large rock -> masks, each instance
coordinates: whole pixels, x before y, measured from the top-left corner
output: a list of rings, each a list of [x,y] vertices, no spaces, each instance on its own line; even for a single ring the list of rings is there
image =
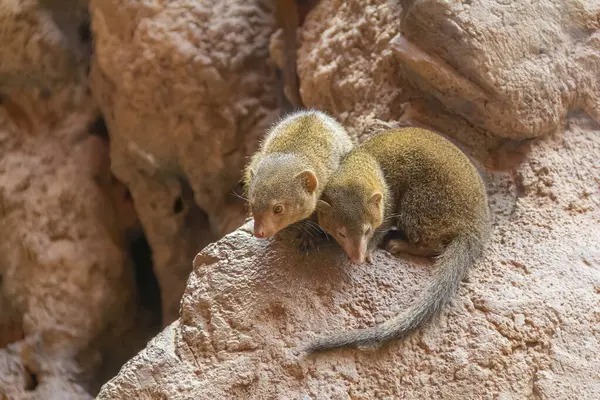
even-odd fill
[[[112,170],[129,188],[153,252],[155,270],[160,283],[165,324],[177,318],[180,300],[194,255],[207,244],[242,225],[244,217],[244,204],[235,194],[242,194],[239,185],[240,173],[249,156],[255,149],[259,138],[276,115],[274,70],[268,58],[269,39],[274,27],[270,1],[265,0],[241,1],[201,1],[189,0],[169,3],[92,0],[90,5],[95,43],[95,60],[91,73],[92,88],[109,126]]]
[[[37,398],[53,399],[88,398],[97,387],[103,364],[109,362],[106,342],[112,342],[133,328],[136,316],[135,285],[124,233],[133,209],[122,206],[124,199],[110,196],[120,184],[110,179],[107,145],[101,140],[88,134],[88,127],[97,115],[91,99],[84,96],[78,112],[62,113],[73,94],[43,100],[27,92],[18,97],[19,102],[37,111],[29,116],[36,128],[32,133],[20,130],[9,120],[6,111],[0,108],[0,310],[0,398],[20,399]],[[136,347],[132,347],[116,357],[121,357]]]
[[[422,120],[443,130],[448,124],[446,120],[439,120],[439,114],[450,112],[464,118],[468,123],[501,137],[514,139],[537,137],[560,129],[569,111],[581,109],[600,122],[600,39],[597,2],[575,0],[561,1],[513,2],[418,0],[391,1],[363,0],[336,1],[323,0],[309,16],[303,29],[298,69],[301,85],[301,94],[305,104],[331,111],[353,126],[366,118]],[[425,109],[419,106],[425,98],[428,104]]]
[[[600,342],[598,311],[600,306],[600,242],[598,176],[599,128],[584,117],[573,119],[564,134],[544,139],[526,149],[523,162],[489,174],[487,181],[495,223],[493,238],[485,256],[462,285],[457,299],[436,321],[405,340],[373,352],[346,350],[302,358],[296,353],[297,348],[316,335],[372,325],[409,306],[429,275],[428,267],[409,260],[396,259],[380,249],[373,265],[350,265],[335,244],[328,244],[304,259],[284,243],[255,240],[247,230],[239,230],[203,250],[195,260],[182,303],[181,318],[163,331],[147,348],[126,364],[118,376],[104,386],[98,399],[163,398],[175,399],[200,398],[370,399],[379,398],[434,399],[528,398],[557,399],[577,398],[594,399],[600,397],[600,361],[595,355]]]
[[[56,23],[50,10],[40,7],[37,0],[3,0],[0,6],[0,58],[0,93],[17,88],[40,89],[47,94],[62,90],[67,83],[84,83],[86,79],[86,69],[88,65],[88,55],[85,49],[85,42],[89,42],[89,37],[80,37],[76,34],[82,31],[77,23],[82,22],[85,29],[85,18],[81,15],[68,19],[75,29],[69,36],[65,35]],[[71,11],[82,8],[71,4],[66,4],[61,10],[67,8]],[[53,6],[62,0],[41,0]],[[56,17],[69,15],[72,13],[57,12]],[[71,3],[66,0],[62,3]]]
[[[598,310],[600,306],[600,280],[598,163],[600,127],[583,114],[566,117],[569,110],[579,108],[598,118],[595,106],[597,26],[592,23],[595,8],[574,2],[539,2],[534,6],[481,2],[460,6],[455,2],[428,1],[406,2],[404,11],[393,1],[323,1],[308,17],[302,33],[303,43],[299,53],[299,72],[305,104],[328,110],[346,123],[353,135],[364,138],[374,134],[373,126],[383,121],[413,122],[437,128],[460,142],[479,165],[483,165],[494,218],[494,235],[487,251],[462,287],[456,300],[437,320],[408,338],[373,352],[345,350],[303,358],[296,350],[313,336],[377,324],[410,305],[429,275],[428,267],[410,259],[395,259],[380,249],[373,265],[349,265],[335,243],[326,244],[304,259],[283,242],[254,240],[246,227],[205,248],[196,258],[181,305],[181,318],[169,326],[102,388],[98,399],[161,398],[200,398],[371,399],[375,398],[440,399],[596,398],[600,397]],[[482,128],[499,137],[527,138],[558,130],[566,120],[569,124],[558,133],[524,144],[485,137]],[[536,26],[555,27],[560,20],[559,38],[546,28],[535,37]],[[494,34],[496,20],[506,21]],[[520,30],[533,42],[518,39]],[[542,56],[537,43],[547,45]]]
[[[30,0],[20,1],[6,0],[0,4],[0,173],[0,399],[87,399],[132,355],[141,348],[152,329],[152,319],[141,312],[138,306],[128,234],[137,231],[137,216],[124,186],[111,174],[108,146],[93,121],[98,118],[97,108],[89,93],[86,73],[89,63],[90,41],[86,0]]]

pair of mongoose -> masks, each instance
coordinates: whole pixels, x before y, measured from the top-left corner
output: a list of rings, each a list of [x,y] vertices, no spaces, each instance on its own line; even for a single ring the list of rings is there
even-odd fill
[[[382,325],[318,339],[304,349],[310,353],[339,347],[373,345],[405,336],[438,314],[456,292],[462,279],[483,251],[490,229],[489,212],[484,184],[476,169],[467,157],[453,144],[439,135],[422,128],[393,129],[379,134],[350,151],[351,141],[340,126],[322,113],[312,112],[286,118],[270,132],[257,155],[252,160],[246,174],[250,207],[255,219],[255,236],[268,237],[290,224],[311,215],[316,208],[318,225],[339,243],[352,262],[361,263],[370,260],[372,252],[382,241],[388,230],[395,226],[407,240],[389,240],[385,248],[392,253],[404,252],[419,256],[436,257],[436,272],[420,298],[406,310]],[[316,153],[313,145],[319,143],[320,153]],[[288,209],[289,215],[279,215]],[[335,147],[335,140],[341,144]]]

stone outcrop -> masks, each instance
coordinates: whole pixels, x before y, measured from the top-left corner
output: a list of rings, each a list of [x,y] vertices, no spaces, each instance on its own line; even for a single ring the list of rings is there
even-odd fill
[[[315,252],[303,257],[282,240],[262,241],[251,237],[249,224],[237,229],[245,216],[238,179],[243,165],[277,112],[273,63],[281,54],[269,0],[137,1],[80,0],[4,1],[0,7],[0,212],[0,399],[88,399],[149,336],[149,322],[138,302],[127,233],[145,231],[160,287],[164,330],[102,387],[98,399],[272,399],[362,399],[385,398],[428,399],[600,399],[600,363],[596,353],[600,343],[600,205],[599,134],[600,8],[592,1],[495,2],[423,0],[323,0],[305,17],[299,34],[298,71],[304,105],[325,110],[339,119],[359,141],[387,126],[404,123],[428,126],[448,136],[472,158],[486,179],[494,221],[494,235],[485,255],[463,284],[453,304],[435,321],[408,338],[373,351],[344,350],[305,357],[297,349],[316,335],[373,325],[408,307],[430,276],[429,264],[413,258],[395,258],[380,249],[373,265],[350,265],[336,243],[325,243]],[[89,127],[101,111],[108,128],[108,136]]]
[[[308,18],[303,29],[298,69],[301,85],[301,95],[306,103],[334,113],[352,125],[372,115],[384,120],[401,119],[413,122],[435,123],[441,130],[447,130],[447,122],[438,115],[450,112],[457,122],[462,117],[469,124],[503,138],[519,139],[537,137],[561,130],[569,111],[581,109],[600,122],[600,76],[598,6],[594,1],[569,0],[560,2],[545,0],[534,3],[469,1],[463,2],[403,0],[404,9],[396,1],[352,0],[343,2],[331,0],[321,2]]]
[[[153,2],[140,3],[74,0],[7,1],[0,4],[0,117],[2,181],[0,188],[1,245],[7,249],[0,259],[0,358],[0,398],[52,398],[89,397],[125,360],[141,348],[157,317],[167,323],[178,317],[179,303],[195,254],[207,244],[242,224],[245,212],[238,181],[242,167],[269,123],[276,117],[275,76],[267,48],[274,25],[270,1],[238,2],[186,2],[163,6]],[[131,237],[139,237],[143,229],[151,249],[141,249],[149,265],[152,259],[162,294],[155,294],[163,308],[155,313],[140,306],[139,277]],[[101,111],[109,132],[93,132],[104,122],[92,123]]]
[[[600,304],[600,253],[595,244],[600,240],[598,176],[599,127],[584,117],[573,118],[563,134],[541,139],[525,150],[524,160],[502,171],[490,172],[486,180],[495,222],[493,239],[485,255],[460,289],[459,296],[440,318],[404,341],[373,351],[345,350],[303,358],[297,348],[316,335],[378,324],[409,305],[430,274],[429,268],[413,259],[396,259],[380,249],[373,265],[350,265],[336,245],[328,244],[304,259],[283,242],[255,240],[246,228],[237,231],[204,249],[197,257],[182,301],[181,318],[167,328],[124,367],[120,374],[104,386],[98,399],[160,398],[343,399],[401,398],[406,399],[525,399],[597,398],[600,394],[596,350],[600,343],[598,311]]]
[[[123,368],[120,374],[104,386],[98,399],[155,398],[292,398],[315,399],[377,398],[438,399],[596,398],[600,395],[597,357],[600,256],[594,243],[600,239],[597,151],[600,128],[589,116],[597,117],[597,75],[589,66],[597,62],[597,10],[578,2],[539,2],[534,6],[481,2],[458,3],[435,1],[403,2],[404,8],[394,2],[322,1],[308,16],[302,30],[298,69],[304,103],[334,113],[360,140],[376,133],[378,123],[414,123],[434,127],[459,142],[481,168],[486,178],[494,220],[494,235],[485,256],[462,286],[458,297],[439,319],[407,339],[373,352],[346,350],[304,358],[296,350],[314,335],[377,324],[409,305],[429,275],[429,269],[412,259],[396,259],[379,250],[374,265],[348,265],[336,244],[325,244],[319,251],[303,259],[281,242],[258,241],[242,228],[203,250],[196,258],[182,302],[181,316]],[[544,136],[536,141],[505,141],[499,138],[523,139]],[[587,115],[568,112],[582,108]]]
[[[133,329],[137,312],[132,264],[127,252],[124,233],[135,218],[135,211],[123,203],[124,197],[118,195],[121,184],[110,179],[107,145],[101,140],[88,134],[88,128],[96,114],[90,98],[83,97],[78,112],[62,113],[73,94],[64,92],[64,99],[59,96],[45,100],[22,94],[17,101],[36,111],[28,116],[36,130],[21,131],[4,110],[0,112],[0,298],[0,398],[18,399],[23,398],[90,398],[90,394],[98,384],[99,375],[110,351],[102,341],[111,341]],[[126,350],[118,357],[128,356]]]
[[[41,0],[51,6],[62,2],[61,10],[54,15],[65,26],[67,21],[77,28],[65,35],[57,24],[50,9],[42,8],[36,0],[3,0],[0,6],[0,44],[0,88],[4,94],[11,89],[39,89],[48,97],[52,92],[62,90],[65,84],[74,83],[85,83],[86,79],[85,71],[90,63],[85,50],[89,47],[89,35],[81,36],[80,23],[85,29],[85,12],[81,11],[81,6],[68,1],[52,0]],[[71,11],[65,13],[65,8]]]
[[[194,255],[207,244],[243,224],[245,214],[239,183],[243,166],[256,147],[259,138],[276,116],[274,69],[269,66],[269,40],[275,26],[269,2],[261,0],[246,2],[232,1],[191,1],[165,3],[92,0],[90,4],[95,45],[95,61],[92,68],[91,84],[111,134],[111,163],[114,174],[128,186],[153,252],[154,266],[161,288],[164,321],[169,322],[178,317],[179,303]]]
[[[34,1],[7,1],[0,5],[0,174],[0,399],[88,399],[127,359],[135,354],[156,331],[151,318],[143,315],[139,306],[132,259],[128,250],[129,234],[139,230],[137,216],[125,186],[115,179],[110,169],[109,151],[104,132],[96,128],[97,108],[86,87],[86,69],[89,63],[89,35],[85,35],[85,9],[71,4],[56,10],[41,7]],[[65,24],[75,29],[69,33],[61,31]],[[54,6],[59,2],[47,1],[44,6]]]

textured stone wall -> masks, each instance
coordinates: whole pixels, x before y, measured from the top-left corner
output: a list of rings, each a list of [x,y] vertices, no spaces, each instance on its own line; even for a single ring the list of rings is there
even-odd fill
[[[69,0],[5,0],[0,4],[0,341],[0,399],[89,399],[150,336],[153,317],[140,305],[130,235],[147,238],[160,291],[163,330],[101,389],[98,399],[236,399],[362,399],[385,398],[430,399],[600,399],[599,361],[600,243],[600,125],[600,7],[592,0],[517,2],[415,0],[323,0],[305,16],[299,33],[298,72],[304,104],[333,114],[360,141],[391,124],[414,124],[434,128],[454,141],[470,156],[485,178],[494,219],[494,236],[485,255],[463,284],[455,301],[437,320],[405,340],[374,351],[344,350],[305,358],[297,348],[319,334],[378,324],[409,305],[430,275],[428,264],[378,251],[373,265],[349,265],[336,243],[323,244],[316,253],[301,257],[284,242],[256,240],[242,224],[245,212],[239,185],[240,171],[268,125],[277,118],[274,63],[281,64],[281,37],[276,33],[271,0],[184,1]],[[108,135],[92,124],[102,115]]]
[[[428,125],[448,136],[470,155],[485,177],[494,219],[494,236],[484,257],[461,286],[458,297],[439,319],[405,340],[374,351],[345,350],[303,358],[296,350],[312,337],[329,332],[372,326],[409,306],[430,274],[429,266],[410,258],[395,259],[380,249],[373,265],[350,265],[335,244],[323,245],[318,252],[302,258],[282,242],[257,240],[244,228],[207,247],[198,255],[183,298],[180,319],[167,328],[102,389],[99,399],[153,398],[358,399],[391,398],[414,399],[540,399],[597,398],[600,394],[600,363],[595,355],[599,343],[600,257],[596,244],[600,238],[600,172],[596,156],[600,148],[598,117],[598,9],[592,2],[527,2],[357,1],[322,1],[307,17],[301,32],[298,68],[304,104],[326,110],[340,119],[359,140],[372,136],[387,123]]]

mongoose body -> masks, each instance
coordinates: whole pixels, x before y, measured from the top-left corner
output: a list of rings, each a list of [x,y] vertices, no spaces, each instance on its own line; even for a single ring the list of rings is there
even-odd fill
[[[256,237],[263,238],[270,237],[286,227],[311,216],[315,212],[316,203],[331,175],[338,167],[342,159],[353,147],[353,143],[343,127],[334,119],[319,111],[310,110],[296,112],[284,118],[268,132],[259,149],[252,158],[246,170],[245,180],[250,212],[254,218],[254,233]]]
[[[319,339],[306,348],[310,352],[340,347],[372,345],[403,337],[435,316],[449,301],[469,269],[482,253],[490,231],[489,211],[485,187],[477,170],[466,156],[448,140],[429,130],[417,128],[403,128],[384,132],[365,142],[350,153],[330,180],[317,207],[319,225],[340,243],[352,261],[359,263],[369,261],[371,253],[382,240],[389,228],[395,225],[407,240],[390,240],[386,247],[392,253],[405,252],[421,256],[437,256],[434,275],[419,299],[405,311],[379,326],[340,334],[332,337]]]

